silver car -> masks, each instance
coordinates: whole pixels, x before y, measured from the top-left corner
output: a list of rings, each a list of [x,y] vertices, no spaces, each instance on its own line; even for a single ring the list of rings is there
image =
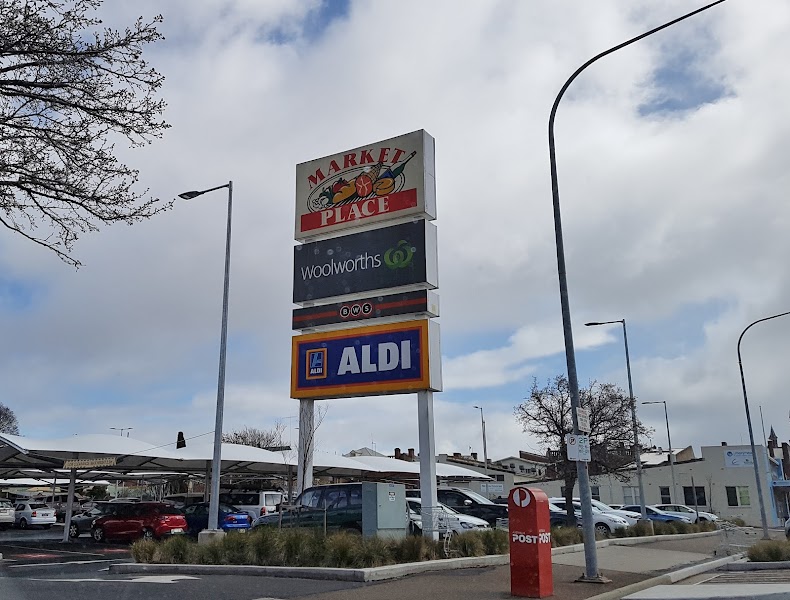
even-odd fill
[[[55,509],[51,508],[42,502],[26,502],[17,503],[15,511],[15,523],[20,529],[25,529],[32,525],[42,525],[46,530],[56,523]]]
[[[4,530],[11,526],[15,523],[15,515],[14,506],[9,502],[5,500],[0,500],[0,530]]]

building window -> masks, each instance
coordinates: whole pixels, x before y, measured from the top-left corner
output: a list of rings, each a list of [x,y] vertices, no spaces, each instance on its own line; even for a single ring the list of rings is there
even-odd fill
[[[600,501],[600,487],[598,486],[591,486],[590,489],[591,489],[591,493],[592,499]]]
[[[500,482],[504,482],[505,478],[503,474],[497,474],[496,477],[496,481]]]
[[[695,486],[694,489],[696,493],[696,502],[695,500],[695,496],[691,486],[684,486],[683,488],[685,504],[689,506],[707,506],[705,488],[704,486]]]
[[[661,504],[671,504],[670,488],[667,486],[660,486],[659,488],[661,500]]]
[[[624,505],[632,505],[641,504],[639,492],[639,488],[636,486],[622,486],[623,493]]]
[[[510,467],[511,469],[515,469],[515,465],[514,463],[510,463]]]
[[[750,501],[749,486],[726,486],[726,491],[728,506],[732,507],[743,506],[750,506]]]

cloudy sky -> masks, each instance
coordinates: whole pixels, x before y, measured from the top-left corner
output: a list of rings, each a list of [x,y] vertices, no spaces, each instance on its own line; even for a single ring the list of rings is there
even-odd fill
[[[435,395],[437,451],[481,451],[478,404],[486,409],[489,454],[494,460],[523,450],[542,451],[513,420],[513,410],[532,385],[565,372],[547,148],[547,120],[553,99],[568,76],[592,55],[697,7],[683,1],[556,1],[401,2],[264,0],[107,3],[99,12],[107,24],[122,27],[141,14],[150,17],[163,11],[165,40],[146,50],[148,59],[165,75],[168,129],[163,139],[143,149],[118,149],[125,162],[140,170],[140,188],[165,201],[184,191],[235,182],[225,430],[296,423],[298,402],[289,398],[291,292],[295,164],[421,128],[435,137],[444,392]],[[575,81],[559,108],[556,135],[569,287],[580,382],[596,379],[627,386],[620,328],[584,328],[585,321],[627,318],[635,392],[641,400],[667,400],[675,446],[748,442],[736,353],[737,336],[752,320],[790,310],[790,112],[785,60],[790,54],[790,4],[730,1],[600,61]],[[130,427],[132,436],[157,444],[213,431],[226,211],[225,191],[217,191],[132,227],[112,226],[80,239],[74,253],[84,265],[77,272],[40,247],[0,231],[0,401],[15,410],[24,436],[58,437]],[[370,445],[385,453],[417,446],[416,395],[333,400],[318,434],[319,450],[333,453]],[[759,325],[748,333],[742,346],[757,438],[762,438],[758,405],[781,439],[789,438],[790,317]],[[639,406],[639,416],[656,430],[653,443],[666,445],[662,407]]]

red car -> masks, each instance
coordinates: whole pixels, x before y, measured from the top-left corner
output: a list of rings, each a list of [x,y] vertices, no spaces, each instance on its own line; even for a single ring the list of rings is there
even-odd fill
[[[147,502],[139,503],[123,503],[111,504],[108,513],[96,518],[91,527],[92,536],[95,541],[100,542],[110,539],[132,539],[141,537],[145,539],[157,539],[168,535],[183,534],[187,531],[187,523],[183,514],[171,505],[163,503]]]

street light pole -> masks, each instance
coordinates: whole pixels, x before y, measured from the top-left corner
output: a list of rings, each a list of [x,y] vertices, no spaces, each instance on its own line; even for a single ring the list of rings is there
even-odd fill
[[[669,449],[669,459],[671,472],[672,486],[672,497],[674,502],[678,502],[675,473],[674,465],[675,461],[672,448],[669,423],[668,418],[667,405],[666,401],[643,401],[642,405],[655,404],[663,404],[664,406],[665,418]],[[694,492],[695,497],[696,499],[696,490]]]
[[[480,410],[482,430],[483,446],[484,464],[485,474],[487,478],[489,476],[488,471],[488,465],[487,446],[486,433],[485,422],[483,414],[483,408],[478,406],[473,407]],[[488,482],[486,484],[486,497],[489,497]]]
[[[738,340],[737,347],[738,360],[746,415],[751,448],[752,458],[756,481],[763,533],[763,539],[770,539],[768,531],[767,519],[759,469],[758,464],[758,458],[756,452],[752,427],[743,367],[742,362],[740,346],[745,333],[753,326],[761,322],[788,315],[790,315],[790,311],[788,311],[754,321],[746,327],[740,335]]]
[[[218,531],[219,502],[221,467],[221,451],[225,385],[229,283],[231,235],[232,211],[232,193],[233,185],[231,181],[223,185],[201,191],[189,191],[178,195],[183,199],[191,199],[209,192],[224,188],[228,188],[228,206],[224,274],[223,299],[219,365],[213,453],[211,479],[211,489],[209,501],[209,511],[208,530],[214,534]]]
[[[641,457],[640,454],[640,444],[638,434],[638,427],[637,423],[635,398],[633,392],[629,350],[628,345],[626,323],[625,319],[603,322],[593,322],[585,323],[585,326],[595,326],[619,323],[622,324],[623,330],[628,383],[632,422],[632,430],[634,439],[633,446],[633,453],[637,469],[637,475],[640,499],[640,509],[643,520],[648,521],[647,517],[645,504]]]
[[[548,136],[554,224],[559,286],[569,389],[571,399],[573,430],[574,434],[579,434],[576,410],[579,406],[579,394],[568,292],[560,207],[555,145],[554,125],[559,104],[565,92],[578,75],[597,60],[653,34],[721,3],[726,0],[716,1],[599,53],[579,67],[565,82],[556,97],[550,113],[548,128]],[[580,580],[595,582],[604,581],[598,571],[588,467],[585,462],[577,461],[577,467],[584,534],[585,574]]]

